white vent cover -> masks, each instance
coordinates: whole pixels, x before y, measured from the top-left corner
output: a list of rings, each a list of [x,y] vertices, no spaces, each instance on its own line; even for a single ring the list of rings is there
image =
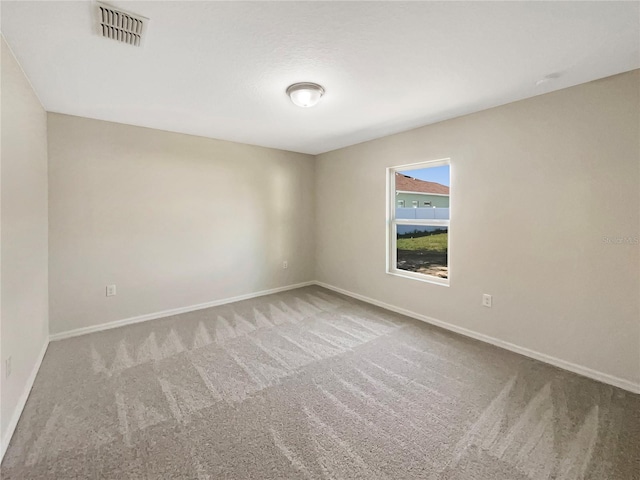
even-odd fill
[[[98,26],[98,32],[101,36],[135,46],[141,46],[143,42],[147,26],[149,19],[139,15],[133,14],[100,2],[96,2],[96,11]]]

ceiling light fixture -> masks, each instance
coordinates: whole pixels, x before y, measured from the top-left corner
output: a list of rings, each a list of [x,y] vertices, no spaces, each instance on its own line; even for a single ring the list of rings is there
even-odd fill
[[[316,105],[325,92],[323,87],[317,84],[308,82],[304,82],[302,83],[296,83],[289,86],[286,91],[287,94],[295,105],[302,107],[311,107]]]

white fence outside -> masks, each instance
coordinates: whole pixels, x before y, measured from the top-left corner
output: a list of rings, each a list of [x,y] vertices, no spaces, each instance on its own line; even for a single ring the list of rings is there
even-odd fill
[[[396,219],[428,219],[449,220],[449,208],[421,208],[396,208]]]

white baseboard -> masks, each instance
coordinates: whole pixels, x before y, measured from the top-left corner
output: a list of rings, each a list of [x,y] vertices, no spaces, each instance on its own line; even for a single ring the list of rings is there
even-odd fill
[[[24,408],[50,341],[54,341],[146,321],[217,306],[312,285],[316,285],[386,309],[445,329],[540,361],[583,376],[629,391],[636,394],[640,394],[640,384],[604,373],[517,345],[424,315],[331,285],[316,280],[300,283],[195,305],[152,313],[89,327],[82,328],[51,335],[44,344],[25,386],[9,424],[8,430],[3,437],[0,446],[0,463],[3,458]]]
[[[199,304],[156,312],[114,321],[92,326],[80,328],[50,335],[48,340],[55,341],[110,329],[128,325],[166,317],[222,305],[235,302],[272,294],[299,288],[315,284],[314,280],[301,283],[276,288],[228,298],[213,301]]]
[[[0,448],[0,463],[4,457],[6,451],[15,430],[28,398],[36,377],[41,365],[50,341],[47,338],[41,350],[34,366],[28,378],[24,389],[19,399],[10,421],[6,432],[1,441]]]
[[[409,317],[414,318],[459,334],[491,344],[498,347],[523,355],[597,381],[611,385],[640,395],[640,384],[601,372],[514,344],[430,317],[389,304],[321,282],[316,281],[315,284],[328,289]]]

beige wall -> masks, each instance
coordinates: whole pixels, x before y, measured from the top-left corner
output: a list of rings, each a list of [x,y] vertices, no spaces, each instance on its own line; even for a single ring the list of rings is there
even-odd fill
[[[639,245],[605,244],[602,237],[639,237],[640,123],[640,71],[635,71],[321,155],[317,158],[317,280],[396,306],[632,382],[640,382]],[[451,287],[445,287],[385,274],[385,167],[451,156],[452,184],[450,246]],[[481,294],[493,294],[493,309],[481,307]]]
[[[29,386],[29,380],[48,338],[47,245],[47,155],[46,114],[30,85],[2,37],[1,42],[1,99],[2,103],[1,126],[1,323],[0,331],[2,367],[0,379],[1,387],[1,419],[2,449],[6,448],[10,426],[15,427],[21,398]],[[11,375],[7,378],[5,360],[12,357]]]
[[[176,308],[184,307],[311,280],[314,276],[315,227],[314,160],[312,156],[82,118],[49,113],[49,151],[50,330],[56,333]],[[117,284],[117,296],[105,297],[105,286]],[[282,269],[283,260],[288,260],[289,269]]]

